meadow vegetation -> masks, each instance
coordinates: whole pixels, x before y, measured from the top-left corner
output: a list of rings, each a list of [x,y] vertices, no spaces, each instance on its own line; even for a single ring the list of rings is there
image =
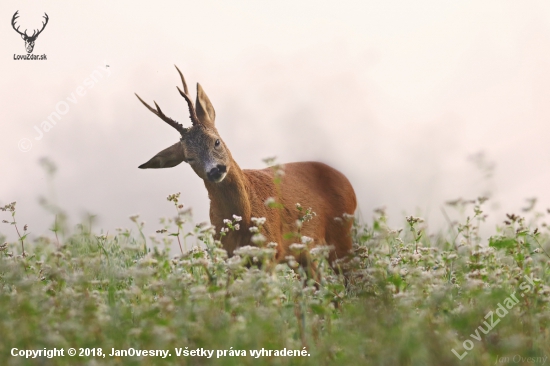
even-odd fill
[[[63,228],[57,215],[50,235],[30,240],[17,218],[15,202],[2,207],[3,231],[14,230],[20,239],[0,245],[0,365],[54,364],[63,365],[171,364],[192,365],[216,364],[225,365],[458,365],[535,364],[550,355],[550,288],[548,284],[550,272],[548,213],[537,212],[534,206],[523,216],[508,214],[487,241],[478,235],[484,222],[483,199],[450,201],[447,209],[456,211],[460,222],[450,222],[447,230],[431,234],[427,223],[418,217],[405,217],[401,228],[389,228],[384,210],[378,208],[371,223],[354,221],[354,258],[337,264],[347,272],[347,279],[333,271],[327,261],[328,247],[313,248],[307,237],[297,241],[293,251],[309,251],[318,268],[319,282],[309,281],[295,261],[275,264],[273,246],[258,240],[258,246],[242,247],[229,259],[220,242],[213,239],[214,228],[207,224],[191,224],[190,211],[182,208],[177,194],[167,197],[176,208],[176,217],[161,220],[155,238],[145,238],[139,216],[131,217],[133,229],[121,229],[108,235],[96,232],[86,222],[69,231]],[[31,359],[11,356],[12,347],[20,350],[65,348],[65,357]],[[113,349],[170,350],[170,357],[109,356]],[[307,350],[298,356],[251,355],[251,350]],[[68,347],[98,349],[108,356],[66,356]],[[177,350],[215,350],[212,357],[177,355]],[[222,231],[239,229],[237,216],[228,219]],[[170,255],[171,242],[178,243],[178,255]],[[257,219],[259,235],[263,220]],[[227,351],[219,359],[217,351]]]

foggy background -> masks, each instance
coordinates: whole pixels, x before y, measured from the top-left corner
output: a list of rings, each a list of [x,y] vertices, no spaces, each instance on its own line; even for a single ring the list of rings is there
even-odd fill
[[[178,64],[195,96],[195,82],[200,81],[217,111],[217,128],[241,168],[264,168],[263,158],[277,156],[279,162],[314,160],[326,162],[344,173],[355,187],[361,214],[368,221],[374,208],[386,206],[392,225],[403,226],[404,213],[427,217],[433,231],[446,225],[441,209],[445,201],[461,198],[470,199],[491,191],[493,198],[486,204],[490,229],[509,212],[518,212],[527,198],[538,197],[537,210],[550,208],[549,176],[550,58],[550,3],[544,1],[518,2],[496,1],[358,1],[352,2],[320,1],[209,1],[193,2],[171,1],[138,2],[122,1],[25,1],[2,1],[0,8],[0,58],[2,117],[0,137],[0,206],[16,200],[18,223],[28,225],[32,235],[53,235],[47,231],[54,217],[38,204],[38,196],[55,197],[57,204],[68,213],[71,225],[79,223],[86,212],[99,215],[95,230],[113,233],[116,227],[133,227],[128,217],[137,213],[145,222],[146,237],[161,228],[159,217],[173,216],[175,210],[165,196],[180,191],[182,203],[193,208],[195,222],[207,221],[209,203],[204,185],[187,164],[164,170],[141,170],[136,167],[178,140],[178,133],[144,108],[134,96],[134,91],[151,104],[154,98],[168,116],[190,126],[186,104],[175,88],[181,83],[173,65]],[[26,54],[23,41],[11,27],[11,18],[18,9],[20,30],[40,28],[44,11],[49,15],[49,23],[37,40],[33,54],[47,54],[47,61],[13,60],[14,54]],[[47,156],[59,168],[51,186],[38,160]],[[41,126],[58,108],[64,113],[47,133]],[[0,232],[15,241],[13,228],[3,223]],[[8,213],[0,212],[0,219],[9,219]]]

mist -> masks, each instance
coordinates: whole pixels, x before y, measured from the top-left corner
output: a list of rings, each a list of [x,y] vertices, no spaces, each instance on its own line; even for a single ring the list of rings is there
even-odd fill
[[[549,159],[550,79],[550,5],[542,0],[525,3],[490,1],[345,2],[281,1],[269,3],[251,1],[161,2],[98,1],[63,4],[52,1],[24,3],[3,0],[0,70],[3,82],[0,91],[4,115],[0,137],[0,206],[17,200],[17,221],[28,225],[32,236],[47,235],[54,218],[39,202],[44,196],[66,211],[73,226],[88,214],[98,215],[94,230],[113,233],[116,227],[133,227],[128,217],[137,213],[145,223],[146,237],[160,228],[159,218],[175,215],[167,196],[181,191],[180,201],[192,208],[195,222],[208,221],[209,201],[203,183],[185,163],[171,169],[141,170],[136,167],[178,140],[178,133],[144,108],[133,94],[137,93],[148,102],[157,101],[165,113],[186,126],[190,124],[186,103],[176,90],[179,80],[174,63],[183,71],[194,95],[196,82],[200,82],[216,109],[217,128],[241,168],[264,168],[263,158],[276,156],[279,163],[315,160],[330,164],[347,176],[356,190],[360,216],[369,221],[375,208],[386,207],[392,225],[403,226],[404,214],[426,217],[433,232],[448,225],[442,211],[446,201],[491,195],[486,205],[489,226],[503,221],[505,212],[519,212],[528,198],[537,197],[536,211],[550,207],[549,174],[545,168]],[[21,29],[39,27],[46,11],[50,21],[37,39],[33,54],[47,54],[47,60],[15,60],[14,55],[25,54],[24,42],[11,26],[12,15],[19,9]],[[51,180],[38,161],[45,157],[58,167]],[[5,223],[0,230],[11,241],[17,234]]]

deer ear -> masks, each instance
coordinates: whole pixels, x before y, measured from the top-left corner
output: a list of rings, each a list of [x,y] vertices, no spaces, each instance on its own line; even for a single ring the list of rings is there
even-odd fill
[[[213,126],[215,122],[215,111],[208,97],[204,91],[199,83],[197,83],[197,89],[196,110],[197,116],[202,123],[206,125],[210,125]]]
[[[185,157],[181,142],[177,142],[177,143],[163,150],[157,154],[147,162],[137,167],[141,169],[158,168],[168,168],[173,167],[178,165],[185,160]]]

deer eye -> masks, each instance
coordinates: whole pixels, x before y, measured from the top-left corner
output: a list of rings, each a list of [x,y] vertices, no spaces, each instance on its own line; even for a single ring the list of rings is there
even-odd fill
[[[218,147],[220,144],[220,140],[218,139],[216,139],[215,143],[215,147]]]

